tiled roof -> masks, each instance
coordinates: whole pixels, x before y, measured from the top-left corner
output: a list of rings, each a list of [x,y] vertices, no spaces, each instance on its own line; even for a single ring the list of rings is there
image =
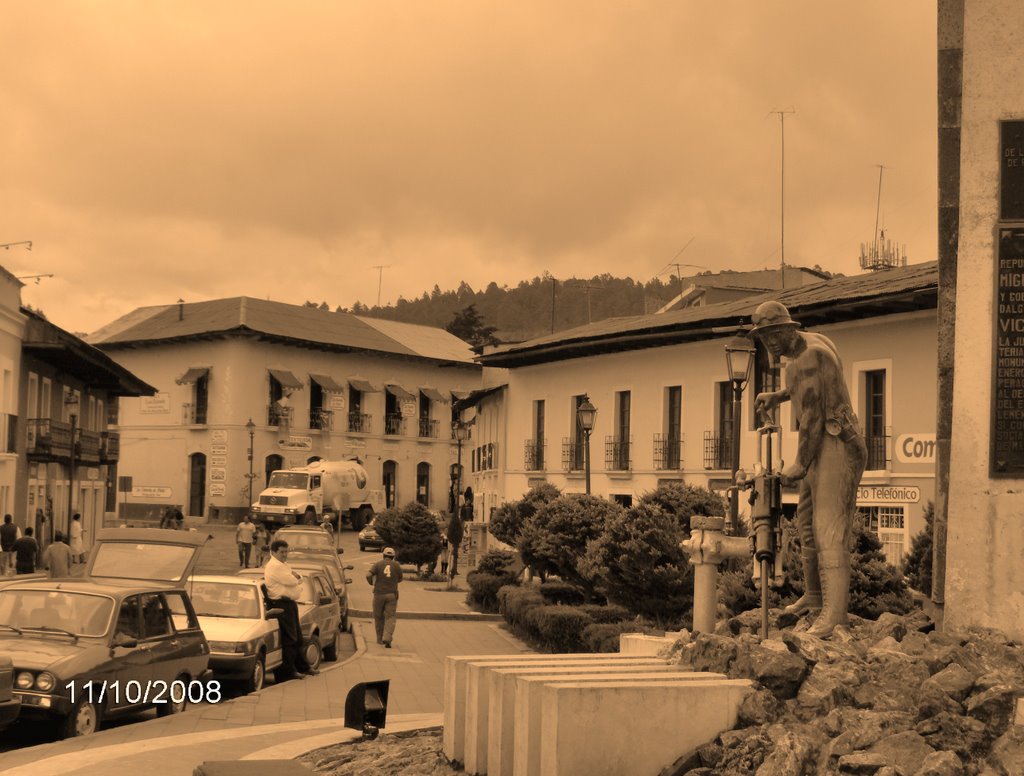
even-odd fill
[[[915,298],[912,307],[916,309],[935,307],[938,281],[937,262],[922,264],[848,277],[837,278],[788,290],[775,290],[732,301],[653,314],[613,318],[487,351],[478,359],[487,366],[517,366],[610,351],[669,344],[674,341],[722,336],[723,332],[712,332],[712,328],[749,325],[751,312],[766,299],[777,299],[789,308],[795,320],[811,325],[829,321],[886,314],[907,309],[900,299]],[[645,344],[636,344],[639,337],[645,338]]]
[[[328,349],[372,351],[441,361],[473,364],[473,353],[469,345],[443,330],[362,318],[348,313],[324,311],[314,308],[246,297],[235,297],[208,301],[140,308],[107,325],[88,337],[91,344],[107,349],[246,332],[308,344],[320,345]]]

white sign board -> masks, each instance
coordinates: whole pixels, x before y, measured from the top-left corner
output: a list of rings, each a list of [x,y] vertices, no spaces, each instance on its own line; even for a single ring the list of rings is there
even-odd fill
[[[915,464],[935,464],[936,435],[932,433],[914,433],[910,434],[904,434],[897,437],[894,445],[896,458],[899,462]]]
[[[226,467],[226,456],[211,456],[210,463],[211,467]]]
[[[330,393],[329,408],[333,410],[342,411],[346,409],[346,399],[344,393]]]
[[[223,444],[211,444],[211,455],[227,455],[227,445]]]
[[[286,439],[280,440],[278,444],[281,449],[289,450],[312,451],[312,438],[307,436],[290,436]]]
[[[132,498],[149,499],[159,498],[163,499],[167,499],[171,498],[172,492],[172,488],[163,486],[134,486],[131,491],[130,495]]]
[[[159,392],[152,396],[143,396],[139,397],[139,410],[140,414],[168,414],[170,411],[170,397],[168,393],[164,392]]]
[[[418,413],[418,402],[414,399],[402,399],[400,402],[400,412],[403,417],[415,417]]]
[[[227,443],[227,431],[222,429],[219,430],[213,430],[211,433],[211,441],[214,443]]]
[[[226,470],[223,468],[210,468],[210,480],[214,482],[222,482],[226,480]]]
[[[857,504],[861,506],[907,503],[916,503],[920,501],[920,488],[916,486],[874,485],[863,485],[857,488]]]
[[[226,487],[223,483],[214,483],[210,485],[210,496],[224,496]]]

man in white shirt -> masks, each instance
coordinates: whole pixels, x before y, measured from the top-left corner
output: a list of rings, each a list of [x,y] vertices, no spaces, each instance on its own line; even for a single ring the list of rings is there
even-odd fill
[[[291,569],[287,562],[288,544],[283,540],[274,540],[271,544],[271,558],[265,566],[264,579],[271,607],[282,609],[283,613],[278,619],[282,637],[282,674],[287,674],[287,678],[302,678],[308,675],[314,675],[319,672],[309,666],[302,653],[302,633],[299,621],[297,602],[300,598],[302,589],[301,577]]]
[[[248,568],[256,529],[255,524],[251,521],[248,512],[243,517],[243,521],[239,523],[236,529],[236,542],[238,546],[239,558],[239,563],[240,567]]]

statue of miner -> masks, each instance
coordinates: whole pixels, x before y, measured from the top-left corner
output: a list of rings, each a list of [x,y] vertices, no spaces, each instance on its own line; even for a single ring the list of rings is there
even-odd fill
[[[847,623],[851,566],[851,542],[857,489],[866,464],[867,452],[856,414],[852,410],[842,365],[833,342],[823,335],[800,331],[786,307],[777,301],[763,302],[752,315],[753,333],[776,359],[786,357],[785,389],[755,396],[755,410],[769,410],[790,399],[798,424],[797,460],[780,472],[783,486],[799,483],[800,491],[796,518],[804,572],[805,594],[785,611],[798,614],[821,609],[809,633],[820,638],[828,638],[836,625]]]

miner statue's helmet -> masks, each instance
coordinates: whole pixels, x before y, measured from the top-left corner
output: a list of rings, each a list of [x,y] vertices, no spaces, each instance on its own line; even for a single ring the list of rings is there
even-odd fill
[[[751,319],[753,326],[751,333],[758,334],[768,330],[783,327],[799,328],[800,324],[793,321],[787,308],[778,301],[766,301],[759,305],[753,313]]]

